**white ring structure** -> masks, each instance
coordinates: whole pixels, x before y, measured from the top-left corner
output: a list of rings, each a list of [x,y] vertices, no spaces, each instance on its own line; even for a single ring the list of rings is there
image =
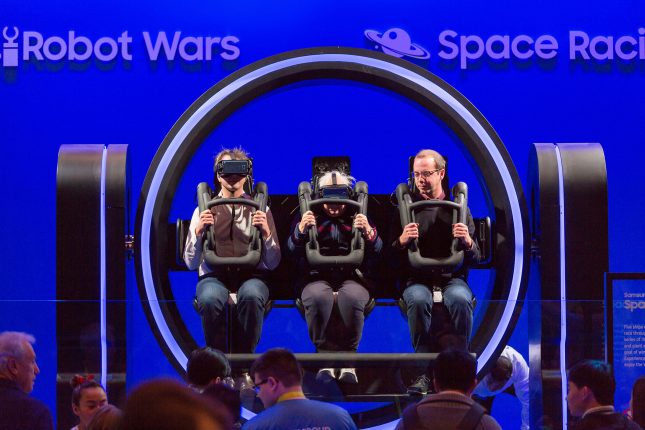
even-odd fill
[[[161,185],[175,155],[195,126],[213,109],[234,92],[267,75],[291,67],[314,63],[351,63],[385,71],[396,75],[427,90],[452,108],[471,128],[477,135],[493,160],[502,178],[510,206],[515,242],[513,273],[509,295],[498,325],[492,337],[478,358],[478,371],[490,360],[501,341],[510,323],[519,297],[523,268],[524,244],[524,228],[518,196],[513,182],[511,173],[493,139],[486,131],[484,127],[464,105],[446,90],[426,77],[404,67],[382,60],[354,54],[330,53],[309,54],[277,61],[254,70],[236,79],[204,101],[183,124],[165,150],[152,179],[144,205],[142,220],[140,241],[142,270],[144,286],[153,318],[168,348],[182,367],[186,368],[187,358],[168,326],[158,302],[151,270],[150,238],[153,213]],[[379,429],[394,428],[398,420],[394,420],[389,427],[378,426]],[[245,410],[244,417],[250,417],[251,412]]]

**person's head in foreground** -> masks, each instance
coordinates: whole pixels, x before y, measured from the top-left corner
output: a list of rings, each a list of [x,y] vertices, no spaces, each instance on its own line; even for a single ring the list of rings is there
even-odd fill
[[[574,416],[581,416],[589,409],[601,406],[608,406],[613,405],[615,386],[615,381],[610,364],[597,360],[584,360],[574,365],[568,372],[568,388],[567,401],[570,412]]]
[[[70,381],[73,388],[72,395],[72,411],[79,419],[78,429],[83,430],[87,429],[89,423],[92,419],[94,415],[99,409],[107,404],[107,396],[105,391],[98,381],[93,380],[93,375],[83,376],[77,375]]]
[[[465,351],[456,349],[443,351],[439,354],[434,362],[433,372],[435,389],[439,392],[446,391],[457,391],[465,395],[470,396],[476,385],[476,360],[471,354]]]
[[[96,412],[87,426],[87,430],[120,430],[123,416],[122,411],[115,406],[107,404],[96,411]]]
[[[0,335],[0,378],[9,380],[14,382],[20,390],[27,394],[32,392],[36,376],[41,372],[36,362],[36,355],[32,346],[35,342],[35,338],[30,334],[19,332],[2,332]]]
[[[275,348],[267,351],[255,360],[250,370],[250,374],[254,382],[258,396],[266,408],[273,406],[282,395],[288,392],[302,392],[302,370],[294,355],[289,350],[281,348]]]
[[[229,430],[232,426],[227,414],[223,407],[174,380],[161,379],[144,383],[135,389],[128,397],[124,411],[122,430]]]
[[[203,391],[208,385],[222,383],[231,373],[230,365],[225,355],[219,350],[207,346],[205,347],[193,350],[188,359],[186,377],[187,383],[198,391]]]

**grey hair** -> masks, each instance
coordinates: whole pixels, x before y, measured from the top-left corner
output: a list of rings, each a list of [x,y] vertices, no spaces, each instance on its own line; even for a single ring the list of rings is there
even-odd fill
[[[13,332],[8,331],[0,333],[0,364],[4,365],[9,357],[22,358],[26,353],[24,346],[25,341],[30,344],[35,344],[35,339],[33,335],[22,332]]]
[[[353,187],[355,180],[355,178],[349,175],[344,174],[337,170],[331,170],[333,171],[325,172],[318,180],[318,186],[321,187],[333,184],[332,181],[333,174],[336,174],[338,185],[347,185]]]

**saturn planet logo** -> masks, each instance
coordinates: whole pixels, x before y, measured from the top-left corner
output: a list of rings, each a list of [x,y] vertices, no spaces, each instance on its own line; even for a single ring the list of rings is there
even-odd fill
[[[398,28],[392,28],[381,34],[381,33],[375,30],[366,30],[364,33],[366,38],[376,43],[381,48],[384,53],[400,58],[405,56],[418,59],[426,59],[430,58],[430,53],[418,44],[412,43],[411,38],[405,30]]]

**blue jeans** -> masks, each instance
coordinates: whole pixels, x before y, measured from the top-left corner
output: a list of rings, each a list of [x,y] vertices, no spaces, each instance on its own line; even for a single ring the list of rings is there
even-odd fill
[[[265,309],[269,296],[268,286],[262,280],[255,278],[249,279],[242,283],[237,292],[237,302],[235,316],[233,320],[233,327],[228,327],[229,320],[227,314],[230,310],[228,306],[229,289],[219,280],[213,277],[208,277],[199,281],[196,288],[197,311],[201,314],[206,344],[211,347],[226,351],[245,353],[253,353],[259,341],[263,323]],[[227,343],[227,334],[230,330],[233,335],[231,349]]]
[[[431,288],[423,284],[416,283],[408,286],[403,293],[403,298],[407,306],[407,315],[412,342],[415,352],[429,352],[432,343],[430,333],[433,300]],[[456,335],[463,336],[468,343],[473,325],[473,294],[466,282],[459,278],[452,278],[443,288],[443,294],[444,304],[448,310]]]

